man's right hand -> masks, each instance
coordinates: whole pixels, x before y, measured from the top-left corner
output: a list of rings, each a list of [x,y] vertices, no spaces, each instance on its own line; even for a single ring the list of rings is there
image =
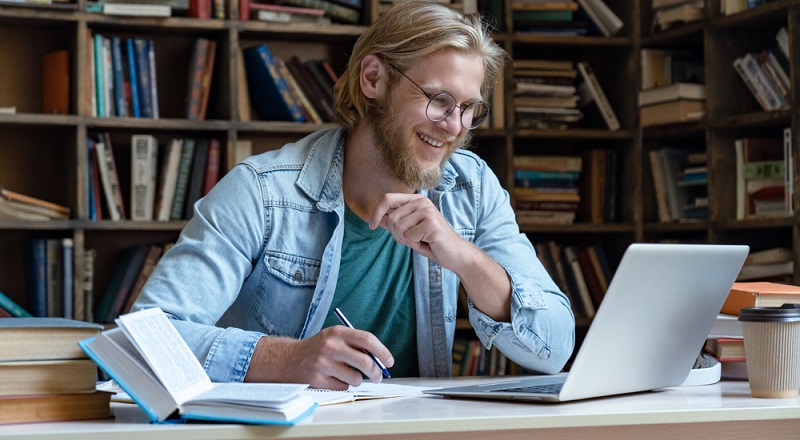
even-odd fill
[[[280,337],[262,337],[257,344],[244,382],[272,382],[307,383],[314,388],[338,390],[347,389],[349,385],[356,386],[362,384],[362,373],[374,383],[379,383],[382,379],[382,373],[365,351],[371,352],[389,368],[395,363],[390,352],[375,336],[368,332],[337,325],[324,329],[312,337],[302,340]]]

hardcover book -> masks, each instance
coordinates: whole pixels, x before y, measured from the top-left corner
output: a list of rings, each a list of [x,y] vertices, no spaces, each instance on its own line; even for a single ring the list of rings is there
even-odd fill
[[[83,351],[78,347],[77,343],[82,340],[98,334],[103,329],[102,325],[82,321],[58,318],[21,317],[13,319],[0,319],[0,345],[4,348],[0,353],[0,361],[24,361],[70,359],[78,359],[87,357]]]
[[[769,282],[737,282],[734,283],[726,300],[721,309],[721,313],[735,315],[739,315],[741,308],[748,307],[778,307],[786,303],[795,303],[800,304],[800,286],[796,286]]]
[[[243,53],[251,102],[258,116],[263,120],[305,122],[305,118],[299,105],[291,96],[285,80],[281,75],[271,53],[265,43],[252,48],[245,49]]]
[[[317,405],[312,397],[303,392],[308,384],[246,383],[213,383],[186,343],[160,308],[152,308],[121,316],[117,321],[118,327],[103,332],[96,337],[78,343],[98,365],[110,375],[120,386],[143,410],[154,424],[176,416],[185,420],[202,420],[238,423],[291,425],[310,414]]]

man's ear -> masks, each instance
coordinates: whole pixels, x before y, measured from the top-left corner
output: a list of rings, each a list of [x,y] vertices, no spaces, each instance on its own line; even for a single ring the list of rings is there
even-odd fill
[[[362,60],[359,79],[362,91],[368,99],[382,98],[386,92],[388,79],[386,70],[384,64],[380,58],[374,54],[366,55]]]

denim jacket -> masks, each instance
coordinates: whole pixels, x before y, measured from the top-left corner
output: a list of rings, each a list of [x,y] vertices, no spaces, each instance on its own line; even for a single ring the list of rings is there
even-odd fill
[[[162,257],[133,307],[133,311],[156,306],[164,310],[215,382],[242,382],[257,342],[263,335],[307,338],[320,331],[331,304],[339,270],[344,224],[342,182],[345,130],[336,128],[318,131],[297,142],[244,160],[223,177],[208,195],[196,204],[194,215],[183,230],[176,244]],[[526,368],[543,373],[558,373],[570,356],[574,343],[574,320],[568,300],[544,269],[527,237],[519,231],[508,195],[486,163],[470,151],[457,150],[444,168],[442,182],[434,189],[421,192],[437,206],[451,226],[465,239],[471,241],[506,269],[512,286],[511,323],[496,322],[469,304],[469,321],[485,347],[497,346],[508,358]],[[414,252],[413,265],[419,369],[421,376],[450,376],[459,280],[453,272]]]

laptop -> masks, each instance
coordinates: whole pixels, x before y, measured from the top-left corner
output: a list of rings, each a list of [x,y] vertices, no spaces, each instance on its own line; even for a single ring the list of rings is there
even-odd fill
[[[569,372],[555,375],[530,376],[517,380],[429,390],[424,393],[452,397],[552,402],[560,402],[654,390],[681,385],[686,379],[696,360],[749,251],[746,245],[632,244],[627,248]]]

